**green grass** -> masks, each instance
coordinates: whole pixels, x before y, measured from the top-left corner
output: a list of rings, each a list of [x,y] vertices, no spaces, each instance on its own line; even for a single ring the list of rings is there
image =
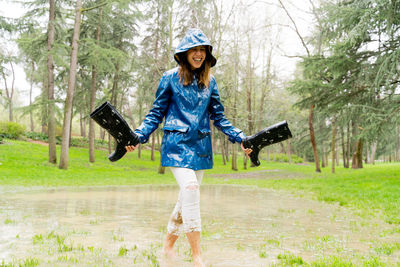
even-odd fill
[[[0,184],[14,186],[71,186],[104,185],[127,185],[150,184],[176,184],[171,172],[167,169],[165,175],[157,173],[159,165],[159,152],[156,152],[155,161],[150,160],[150,150],[142,150],[142,157],[139,159],[136,151],[131,153],[127,153],[124,158],[116,162],[110,162],[107,157],[109,152],[102,150],[95,150],[96,163],[89,163],[88,149],[72,147],[69,150],[68,170],[63,170],[59,169],[57,164],[55,165],[48,162],[48,147],[23,141],[6,140],[5,144],[0,145]],[[221,173],[231,173],[230,167],[218,163],[223,161],[217,156],[215,169],[206,172],[210,174]],[[60,147],[57,145],[57,153],[59,161]],[[243,165],[241,157],[239,160],[239,166]],[[247,172],[255,170],[249,168]]]
[[[323,169],[321,173],[315,173],[313,164],[293,164],[270,162],[262,162],[260,167],[243,170],[243,157],[239,157],[238,161],[239,171],[231,171],[230,162],[223,166],[221,156],[215,156],[214,161],[214,169],[207,170],[203,184],[228,184],[251,185],[263,188],[270,188],[289,191],[300,196],[310,195],[321,201],[339,203],[339,205],[357,207],[363,214],[381,216],[390,224],[400,225],[400,163],[367,165],[362,169],[356,170],[337,167],[335,175],[330,173],[330,168]],[[96,163],[89,163],[87,149],[71,147],[69,155],[69,170],[60,170],[57,165],[48,163],[48,147],[21,141],[5,140],[5,144],[0,145],[0,185],[11,186],[43,186],[47,187],[60,186],[132,185],[147,184],[177,184],[168,168],[164,175],[157,173],[159,162],[159,155],[157,151],[155,161],[150,161],[150,151],[142,150],[142,159],[138,159],[137,152],[129,153],[120,161],[112,163],[107,160],[108,151],[96,150]],[[245,175],[252,172],[251,176]]]
[[[298,256],[292,254],[288,252],[283,253],[285,254],[280,254],[276,257],[283,262],[285,266],[302,265],[304,262],[302,258]]]
[[[331,173],[329,168],[323,169],[321,173],[315,173],[312,165],[307,166],[301,165],[292,165],[276,163],[263,163],[268,165],[272,168],[279,169],[293,173],[293,178],[285,179],[233,179],[229,180],[213,179],[210,183],[238,184],[245,185],[254,185],[261,188],[271,188],[281,190],[287,190],[297,195],[303,195],[311,193],[317,199],[321,201],[338,203],[343,206],[352,206],[357,208],[363,213],[367,215],[384,216],[386,223],[400,225],[400,163],[391,163],[372,165],[367,165],[362,169],[355,170],[338,167],[335,174]],[[295,176],[301,172],[305,178],[299,179]]]
[[[164,175],[157,174],[158,160],[154,162],[148,159],[150,157],[148,151],[144,151],[143,156],[143,160],[138,160],[137,153],[129,153],[120,161],[113,163],[109,162],[107,158],[107,151],[98,150],[95,152],[96,162],[91,164],[88,159],[88,149],[71,147],[69,151],[69,162],[68,170],[59,169],[58,165],[54,165],[48,162],[48,147],[21,141],[13,141],[7,140],[5,144],[0,145],[0,184],[12,186],[75,186],[98,185],[124,185],[147,184],[170,184],[175,182],[169,171]],[[60,153],[60,147],[57,146],[58,158]]]

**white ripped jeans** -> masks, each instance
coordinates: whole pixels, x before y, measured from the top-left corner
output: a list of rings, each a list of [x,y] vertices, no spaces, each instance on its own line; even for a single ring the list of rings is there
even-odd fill
[[[193,171],[192,169],[176,167],[170,167],[171,170],[180,188],[178,200],[168,222],[167,231],[169,233],[178,236],[181,229],[186,233],[190,232],[201,231],[200,201],[200,186],[202,178],[203,178],[204,170]]]

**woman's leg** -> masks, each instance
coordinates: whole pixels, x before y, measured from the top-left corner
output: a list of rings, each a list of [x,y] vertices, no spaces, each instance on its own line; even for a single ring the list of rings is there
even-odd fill
[[[165,255],[172,258],[176,256],[173,250],[173,247],[176,241],[179,237],[180,227],[181,229],[182,223],[182,219],[181,212],[182,208],[181,203],[181,192],[179,192],[179,194],[177,202],[170,217],[167,227],[167,233],[165,241],[163,247],[163,251]]]
[[[167,231],[167,233],[178,237],[181,230],[183,221],[182,220],[182,209],[181,198],[182,191],[180,191],[179,194],[177,202],[175,206],[168,222]],[[204,170],[198,170],[200,171],[195,171],[197,181],[200,186],[202,179],[203,178]],[[171,239],[173,238],[169,238],[167,239]]]
[[[168,231],[165,244],[163,249],[166,254],[173,255],[173,253],[166,253],[172,251],[173,244],[174,244],[178,237],[177,226],[183,225],[183,228],[186,233],[189,243],[192,249],[192,253],[195,266],[204,266],[201,259],[200,236],[201,227],[200,208],[200,192],[199,188],[203,175],[204,171],[195,171],[185,168],[171,168],[171,169],[180,187],[180,193],[177,204],[175,207],[168,225]],[[181,214],[182,221],[177,220],[179,213]],[[179,212],[179,207],[181,208],[181,212]]]

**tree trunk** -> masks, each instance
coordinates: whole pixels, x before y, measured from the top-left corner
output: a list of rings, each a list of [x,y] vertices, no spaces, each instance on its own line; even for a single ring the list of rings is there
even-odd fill
[[[342,145],[341,143],[342,147],[342,151],[343,163],[343,167],[346,168],[346,151],[345,146],[344,131],[342,127],[340,132],[341,134]]]
[[[45,103],[48,101],[48,96],[47,79],[47,75],[45,74],[43,74],[41,98],[42,103],[44,103],[41,106],[41,131],[42,133],[47,135],[48,133],[47,125],[48,121],[47,111],[48,109],[48,105],[44,104]]]
[[[151,141],[152,139],[151,146],[151,160],[154,161],[155,161],[155,133],[153,132],[151,136]]]
[[[74,29],[72,41],[72,47],[70,67],[68,85],[67,93],[64,110],[63,132],[61,148],[60,164],[59,167],[61,169],[68,169],[68,159],[71,124],[72,120],[72,107],[75,87],[76,77],[78,46],[79,35],[81,19],[82,0],[77,0],[76,4]]]
[[[165,170],[166,168],[160,164],[158,169],[158,173],[161,174],[165,174]]]
[[[229,162],[230,161],[229,156],[230,150],[229,141],[228,141],[226,136],[222,135],[223,145],[225,152],[225,158],[226,162]]]
[[[347,126],[347,133],[346,150],[346,164],[347,164],[345,168],[349,168],[350,166],[350,132],[351,134],[350,129],[350,121]]]
[[[332,165],[331,172],[334,173],[335,173],[336,155],[336,127],[335,122],[336,118],[333,118],[332,123],[332,139],[331,143],[332,161]]]
[[[158,173],[161,174],[165,174],[165,169],[166,169],[165,167],[161,165],[161,145],[158,134],[157,137],[157,138],[159,146],[160,160],[160,164],[158,169]],[[160,132],[161,138],[163,133],[161,130]]]
[[[115,65],[115,71],[113,79],[113,82],[111,90],[111,95],[110,102],[116,109],[117,107],[118,92],[119,76],[119,63],[118,61]],[[111,136],[108,133],[108,145],[109,153],[111,153],[115,147],[115,139]],[[121,109],[120,112],[122,112]]]
[[[86,119],[85,119],[83,114],[81,110],[79,113],[80,117],[80,133],[81,137],[86,137]]]
[[[232,166],[231,164],[232,170],[237,171],[238,171],[237,156],[237,151],[236,147],[233,147],[232,150]]]
[[[372,143],[370,151],[369,162],[367,163],[371,164],[375,164],[375,155],[377,147],[377,141],[374,141],[376,142]]]
[[[10,122],[13,121],[13,103],[12,101],[14,92],[15,76],[14,68],[11,59],[9,61],[12,72],[12,84],[10,90],[8,89],[7,80],[5,73],[2,70],[1,74],[2,74],[5,86],[6,98],[7,103],[8,107],[9,119]]]
[[[352,169],[356,169],[363,168],[363,161],[362,157],[363,145],[363,140],[361,137],[356,143],[354,149],[352,160]]]
[[[223,162],[223,165],[226,165],[225,152],[224,140],[224,136],[222,136],[220,135],[219,141],[220,139],[221,154]]]
[[[90,113],[94,112],[96,99],[97,83],[97,70],[95,65],[93,65],[92,68],[92,75],[90,91],[90,103],[89,105]],[[89,120],[89,162],[95,162],[95,125],[94,120]],[[96,39],[99,44],[100,30],[100,22],[97,27],[96,34]],[[100,20],[101,18],[102,10],[101,8],[100,11]]]
[[[48,53],[47,63],[48,79],[48,130],[49,154],[49,162],[55,164],[57,163],[56,146],[56,132],[55,109],[54,86],[54,66],[52,52],[54,42],[55,28],[55,0],[50,0],[49,18],[48,27],[48,41],[47,45]]]
[[[100,138],[103,142],[105,139],[105,137],[106,133],[105,135],[106,131],[102,128],[100,128]]]
[[[253,134],[254,130],[254,126],[253,109],[253,103],[252,99],[253,95],[253,68],[252,64],[251,44],[250,39],[249,37],[248,44],[248,49],[247,70],[247,83],[246,90],[247,114],[248,126],[248,130],[250,134]],[[244,163],[244,169],[247,169],[247,156],[245,156]],[[251,164],[252,168],[254,166],[252,162]]]
[[[33,76],[35,69],[35,64],[33,60],[32,62],[32,66],[30,78],[30,82],[29,99],[29,106],[32,107],[33,102],[32,98],[33,88]],[[30,112],[30,128],[31,132],[34,132],[34,126],[33,113],[31,109]]]
[[[112,142],[113,142],[112,138],[110,134],[107,134],[108,140],[108,153],[111,154],[112,152]]]
[[[234,67],[233,65],[234,71],[235,76],[234,74],[233,93],[234,99],[232,117],[232,121],[233,125],[236,125],[237,114],[238,104],[237,106],[238,99],[239,79],[238,77],[240,76],[239,69],[239,58],[238,43],[236,38],[235,37],[234,45],[233,50],[234,48]],[[232,157],[231,164],[232,170],[238,171],[237,156],[237,150],[234,144],[231,149],[232,153]],[[229,144],[227,144],[227,152]]]
[[[139,160],[141,158],[141,154],[142,146],[139,142],[139,145],[137,149],[138,156]],[[142,105],[140,105],[139,110],[139,118],[141,121],[142,117]],[[161,166],[161,161],[160,163],[160,168]]]
[[[320,166],[319,165],[319,159],[318,154],[317,147],[315,139],[314,129],[313,124],[313,115],[314,105],[311,105],[310,109],[309,120],[309,125],[310,137],[313,150],[314,157],[316,169],[316,172],[321,172]]]
[[[339,151],[337,141],[336,143],[336,147],[335,148],[336,154],[335,159],[336,157],[336,165],[339,166],[340,164],[339,155]]]
[[[14,67],[12,61],[10,61],[10,65],[12,72],[12,79],[11,92],[9,100],[9,121],[13,121],[13,98],[15,86],[15,74]]]
[[[396,161],[400,161],[400,126],[398,126],[397,129],[397,139],[398,137],[397,144],[397,156]]]

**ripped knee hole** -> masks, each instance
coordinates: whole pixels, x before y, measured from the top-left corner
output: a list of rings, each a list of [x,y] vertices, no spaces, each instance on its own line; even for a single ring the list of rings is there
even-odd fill
[[[185,189],[189,191],[195,191],[199,189],[199,185],[195,183],[193,183],[187,186],[186,187]]]

